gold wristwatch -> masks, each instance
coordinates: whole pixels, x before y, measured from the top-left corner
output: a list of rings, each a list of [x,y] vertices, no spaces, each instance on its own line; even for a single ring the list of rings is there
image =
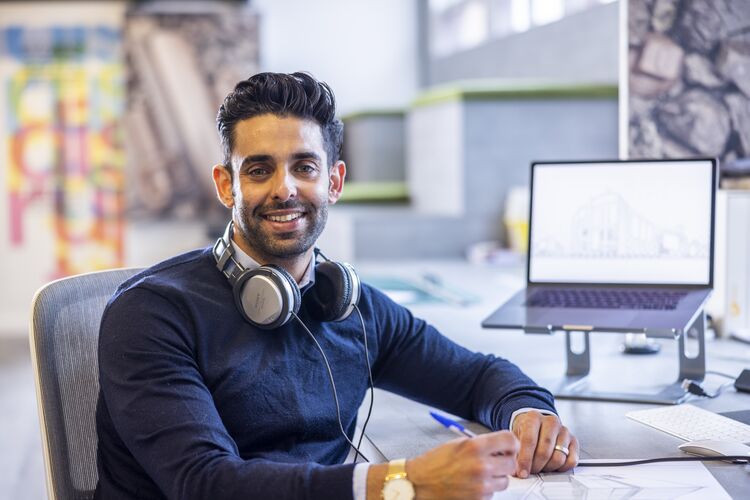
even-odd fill
[[[413,500],[415,497],[415,492],[413,484],[407,478],[406,465],[406,459],[397,459],[389,462],[387,471],[381,495],[384,500]]]

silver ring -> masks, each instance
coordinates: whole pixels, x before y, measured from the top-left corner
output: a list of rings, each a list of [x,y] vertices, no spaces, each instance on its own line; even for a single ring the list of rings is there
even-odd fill
[[[561,445],[555,445],[554,448],[554,450],[559,451],[565,455],[567,457],[569,454],[569,448]]]

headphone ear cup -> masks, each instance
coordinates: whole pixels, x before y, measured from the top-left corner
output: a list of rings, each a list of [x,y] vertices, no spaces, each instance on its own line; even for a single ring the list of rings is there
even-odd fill
[[[276,274],[279,281],[285,281],[292,293],[291,299],[293,304],[291,309],[296,315],[299,311],[301,300],[301,293],[296,281],[288,271],[281,267],[273,264],[269,264],[261,267],[273,270]]]
[[[300,293],[296,283],[289,273],[283,269],[272,265],[268,265],[243,272],[238,278],[233,288],[233,292],[236,304],[244,318],[253,325],[265,329],[272,329],[280,327],[288,322],[292,313],[298,313],[300,302]]]
[[[359,298],[359,279],[353,268],[349,265],[331,261],[327,261],[316,265],[315,284],[309,292],[310,304],[309,308],[311,316],[320,321],[339,321],[348,317]]]

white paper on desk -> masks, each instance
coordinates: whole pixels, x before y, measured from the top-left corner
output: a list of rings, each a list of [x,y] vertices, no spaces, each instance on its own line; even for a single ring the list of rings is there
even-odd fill
[[[710,500],[732,499],[701,462],[675,462],[613,467],[578,467],[571,473],[555,473],[535,475],[527,479],[511,478],[508,489],[493,496],[495,500],[516,499],[532,500],[543,499],[590,499],[595,498],[618,499],[622,498],[671,500],[676,499]]]

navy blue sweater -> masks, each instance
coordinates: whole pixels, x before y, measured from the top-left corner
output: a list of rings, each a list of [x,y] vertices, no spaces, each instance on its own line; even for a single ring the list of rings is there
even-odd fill
[[[99,485],[95,497],[110,500],[138,498],[201,499],[351,499],[353,464],[342,465],[349,449],[338,428],[334,404],[325,364],[311,339],[295,321],[271,331],[258,329],[244,321],[235,307],[230,284],[216,268],[209,248],[178,256],[142,272],[121,285],[108,304],[102,319],[99,347],[100,394],[97,411]],[[512,411],[526,407],[554,410],[551,394],[537,386],[510,362],[493,356],[473,353],[459,346],[373,288],[364,284],[359,306],[365,320],[375,385],[496,429],[507,428]],[[315,335],[329,359],[337,387],[343,425],[351,438],[368,385],[361,327],[356,313],[341,322],[320,323],[311,318],[306,309],[304,298],[299,316]]]

